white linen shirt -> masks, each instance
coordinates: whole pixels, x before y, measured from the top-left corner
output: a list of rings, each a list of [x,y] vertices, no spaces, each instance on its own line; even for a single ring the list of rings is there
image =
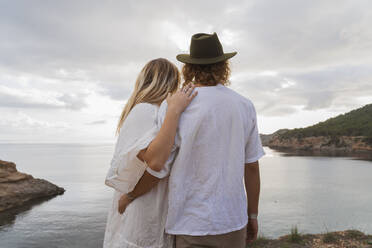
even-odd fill
[[[171,234],[194,235],[213,235],[226,233],[241,229],[246,225],[248,220],[247,211],[247,201],[244,182],[244,167],[245,163],[255,162],[265,154],[259,136],[255,108],[251,101],[223,85],[196,88],[198,95],[191,103],[181,116],[175,142],[177,148],[174,162],[170,171],[169,183],[169,204],[166,224],[165,228],[167,233]],[[159,120],[158,124],[161,125],[165,117],[167,105],[165,100],[160,107],[158,115]],[[162,176],[170,170],[167,165]],[[152,169],[147,169],[150,174]],[[155,171],[151,174],[156,175]]]

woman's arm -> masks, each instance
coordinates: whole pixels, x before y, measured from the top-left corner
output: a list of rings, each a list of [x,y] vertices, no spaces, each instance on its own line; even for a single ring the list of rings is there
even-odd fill
[[[192,85],[179,90],[174,95],[166,97],[168,106],[165,118],[158,134],[146,149],[141,150],[137,156],[140,160],[145,161],[149,167],[155,171],[160,171],[163,167],[170,155],[174,142],[179,120],[181,114],[186,108],[197,94],[197,92],[192,93],[195,87],[196,86]],[[160,179],[151,175],[151,174],[146,171],[145,172],[131,193],[125,194],[120,198],[118,208],[119,213],[122,214],[130,203],[132,201],[136,198],[150,191],[158,183]]]
[[[118,210],[121,215],[125,210],[128,205],[136,198],[148,192],[154,187],[155,187],[160,180],[159,178],[155,177],[146,171],[145,171],[143,175],[138,182],[133,190],[127,194],[125,194],[120,198],[118,206]]]
[[[182,113],[191,102],[197,94],[197,92],[192,93],[195,87],[196,86],[192,85],[179,90],[171,96],[169,95],[167,98],[167,102],[168,106],[164,121],[157,135],[147,148],[143,150],[138,154],[138,158],[146,162],[151,169],[155,171],[160,171],[163,167],[165,163],[170,155],[173,146],[176,133],[178,125],[179,119]]]

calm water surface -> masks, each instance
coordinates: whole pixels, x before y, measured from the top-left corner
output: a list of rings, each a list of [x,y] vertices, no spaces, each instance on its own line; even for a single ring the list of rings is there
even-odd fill
[[[0,144],[0,159],[14,161],[19,171],[29,173],[38,178],[44,178],[66,189],[65,194],[31,207],[22,212],[0,220],[0,248],[27,247],[102,247],[103,238],[108,208],[111,204],[112,190],[104,185],[104,179],[113,153],[114,145],[110,144],[94,145],[62,144]],[[266,155],[261,161],[261,177],[262,183],[259,220],[261,234],[271,237],[276,237],[289,233],[290,228],[295,225],[304,233],[318,233],[327,231],[351,229],[358,229],[367,233],[372,233],[372,162],[339,157],[285,156],[266,147]]]

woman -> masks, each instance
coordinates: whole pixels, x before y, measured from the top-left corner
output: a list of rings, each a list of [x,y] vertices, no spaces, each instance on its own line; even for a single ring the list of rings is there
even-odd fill
[[[138,76],[134,90],[122,112],[117,129],[118,137],[113,158],[105,182],[109,186],[115,189],[112,205],[109,211],[103,246],[107,248],[119,247],[124,248],[147,248],[151,247],[162,248],[169,248],[174,246],[172,237],[164,233],[164,228],[167,211],[167,177],[158,182],[150,173],[158,172],[162,170],[171,153],[180,116],[198,92],[193,93],[194,86],[189,86],[178,90],[180,82],[180,75],[178,70],[172,63],[165,59],[156,59],[147,63]],[[157,184],[151,191],[139,198],[119,213],[119,199],[133,191],[139,180],[146,180],[150,183]],[[167,113],[163,125],[158,128],[157,121],[157,112],[161,102],[166,99],[168,106]],[[148,167],[150,172],[147,172]]]

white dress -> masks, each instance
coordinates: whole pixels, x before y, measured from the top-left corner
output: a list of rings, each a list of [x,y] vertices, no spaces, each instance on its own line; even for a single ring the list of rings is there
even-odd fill
[[[118,137],[110,168],[106,177],[105,184],[115,189],[113,196],[112,205],[109,209],[103,247],[106,248],[172,248],[174,245],[174,237],[164,232],[168,205],[168,177],[170,164],[174,157],[174,154],[172,154],[163,170],[156,174],[157,177],[163,178],[151,191],[136,199],[130,204],[122,215],[118,213],[118,202],[123,193],[127,193],[133,190],[138,181],[146,170],[150,173],[155,174],[145,164],[137,158],[138,152],[147,147],[156,136],[160,128],[158,124],[157,116],[159,107],[148,103],[140,103],[133,108],[124,122]]]

